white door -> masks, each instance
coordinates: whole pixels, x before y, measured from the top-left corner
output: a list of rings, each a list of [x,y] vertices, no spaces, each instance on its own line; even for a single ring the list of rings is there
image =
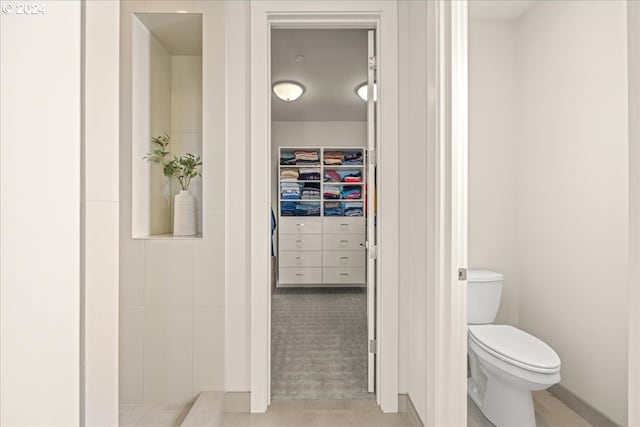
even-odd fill
[[[367,273],[366,281],[367,285],[367,313],[369,346],[368,361],[368,392],[375,393],[375,378],[376,324],[375,300],[376,290],[376,279],[375,275],[376,269],[376,213],[375,209],[376,201],[376,137],[375,132],[376,128],[375,103],[375,70],[376,66],[375,43],[375,32],[371,29],[368,33],[368,67],[367,90],[367,147],[368,151],[367,174],[367,183],[368,187],[367,196]]]

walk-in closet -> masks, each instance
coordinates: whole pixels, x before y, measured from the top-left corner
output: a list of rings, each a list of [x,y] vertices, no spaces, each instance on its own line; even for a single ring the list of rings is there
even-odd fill
[[[271,395],[273,399],[373,399],[373,363],[369,351],[368,316],[374,316],[368,295],[368,230],[375,225],[374,202],[369,196],[375,185],[375,166],[368,163],[370,130],[367,96],[371,78],[368,58],[374,33],[363,29],[273,29],[271,33],[271,78],[273,86],[271,108],[271,181],[273,218],[271,332]]]

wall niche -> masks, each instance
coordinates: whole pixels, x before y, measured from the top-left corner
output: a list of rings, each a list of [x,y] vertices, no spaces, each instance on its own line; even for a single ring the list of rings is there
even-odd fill
[[[188,152],[201,159],[203,155],[203,108],[202,104],[203,80],[202,15],[193,13],[135,13],[132,20],[132,68],[131,72],[132,94],[131,130],[132,134],[132,238],[202,238],[203,181],[200,176],[192,177],[187,191],[193,196],[193,212],[179,213],[175,201],[182,188],[177,177],[180,173],[179,163],[169,163],[176,157],[184,159]],[[148,160],[148,153],[161,147],[151,140],[168,137],[168,144],[163,151],[168,152],[160,163]],[[175,212],[188,221],[193,217],[194,226],[185,228],[180,226],[174,231]],[[172,166],[179,166],[174,176],[168,177],[165,172]],[[178,198],[178,206],[182,199]],[[197,170],[202,171],[201,165]]]

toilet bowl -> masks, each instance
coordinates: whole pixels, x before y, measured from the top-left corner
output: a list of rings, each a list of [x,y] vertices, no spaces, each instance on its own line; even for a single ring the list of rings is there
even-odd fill
[[[535,427],[535,417],[531,392],[537,390],[543,390],[560,381],[560,360],[556,352],[544,342],[530,334],[511,326],[492,324],[498,309],[503,277],[497,272],[470,270],[468,274],[468,289],[469,299],[468,352],[471,375],[468,379],[468,394],[484,415],[498,427]]]

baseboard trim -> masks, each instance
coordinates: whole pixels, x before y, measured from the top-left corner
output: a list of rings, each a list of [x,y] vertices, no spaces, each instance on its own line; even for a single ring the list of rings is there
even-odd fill
[[[569,390],[560,384],[556,384],[547,390],[554,395],[568,407],[591,424],[591,425],[601,427],[622,427],[606,416]]]
[[[425,427],[421,420],[408,394],[398,394],[398,409],[400,413],[404,414],[407,422],[410,427]]]

